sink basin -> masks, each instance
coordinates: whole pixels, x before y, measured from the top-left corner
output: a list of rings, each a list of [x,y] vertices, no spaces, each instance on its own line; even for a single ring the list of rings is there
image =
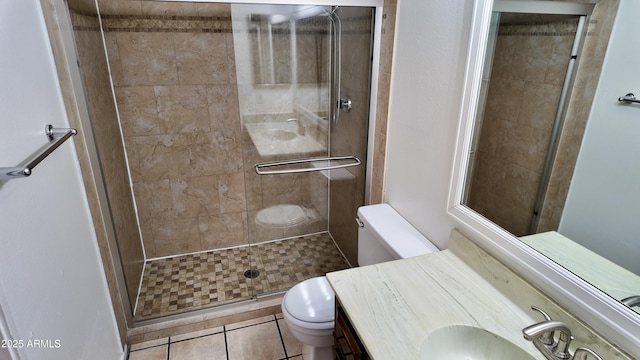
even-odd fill
[[[508,340],[489,331],[476,327],[460,325],[453,325],[440,328],[432,332],[423,340],[420,351],[420,359],[425,360],[461,360],[535,360],[535,358],[526,351]]]
[[[276,140],[285,141],[294,139],[298,135],[295,133],[290,131],[278,129],[271,129],[266,132],[268,137],[269,136]]]

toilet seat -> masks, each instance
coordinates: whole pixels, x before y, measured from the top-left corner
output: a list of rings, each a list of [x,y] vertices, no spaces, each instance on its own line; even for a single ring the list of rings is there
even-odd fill
[[[284,296],[282,305],[285,315],[290,315],[289,320],[293,322],[297,326],[308,329],[329,329],[334,327],[335,305],[335,295],[328,282],[325,276],[321,276],[302,281],[290,289]]]
[[[299,205],[289,204],[279,204],[277,205],[273,205],[258,211],[255,218],[256,223],[266,227],[282,227],[299,225],[308,221],[307,212],[305,208]]]

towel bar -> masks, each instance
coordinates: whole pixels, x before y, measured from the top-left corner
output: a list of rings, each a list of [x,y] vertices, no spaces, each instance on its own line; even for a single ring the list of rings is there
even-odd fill
[[[51,124],[45,125],[45,134],[50,141],[49,145],[30,160],[26,161],[26,165],[13,167],[0,167],[0,180],[8,180],[18,178],[22,178],[30,176],[34,167],[38,165],[43,160],[55,150],[64,142],[69,138],[77,134],[77,130],[72,128],[54,128]]]
[[[640,103],[640,99],[637,99],[633,93],[629,93],[622,97],[618,97],[618,101],[628,103]]]
[[[332,157],[311,158],[295,160],[284,161],[256,164],[254,167],[256,173],[260,175],[285,174],[294,173],[298,173],[315,171],[330,170],[354,166],[360,165],[360,160],[354,156],[338,156]],[[321,162],[326,161],[330,164],[327,166],[293,169],[271,170],[261,170],[264,168],[278,166],[308,163]],[[350,160],[354,163],[331,165],[331,161],[339,161],[341,160]]]

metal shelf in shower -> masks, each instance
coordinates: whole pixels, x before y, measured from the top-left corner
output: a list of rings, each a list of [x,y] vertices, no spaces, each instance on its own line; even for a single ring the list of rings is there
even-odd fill
[[[361,164],[360,160],[354,156],[337,156],[333,157],[322,157],[293,160],[262,163],[254,165],[255,172],[260,175],[286,174],[339,169],[348,167],[357,166]],[[292,165],[299,165],[302,164],[306,164],[311,165],[308,167],[294,168],[267,170],[265,168],[280,167],[284,167]],[[347,163],[342,163],[345,161],[351,161]],[[327,165],[323,164],[325,161]]]
[[[11,167],[0,167],[0,180],[7,180],[27,177],[31,175],[33,170],[37,165],[54,151],[69,138],[77,134],[77,130],[72,128],[54,128],[51,124],[45,125],[45,134],[50,142],[45,148],[32,158],[23,162],[26,165]]]

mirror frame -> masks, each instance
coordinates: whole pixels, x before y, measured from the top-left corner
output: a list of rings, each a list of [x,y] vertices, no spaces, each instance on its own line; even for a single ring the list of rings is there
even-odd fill
[[[493,4],[493,0],[475,0],[473,9],[471,29],[461,107],[447,211],[464,233],[480,246],[588,325],[619,348],[632,354],[640,354],[640,315],[590,284],[520,241],[514,236],[466,206],[462,205],[462,199],[472,134],[478,101],[481,80]]]

